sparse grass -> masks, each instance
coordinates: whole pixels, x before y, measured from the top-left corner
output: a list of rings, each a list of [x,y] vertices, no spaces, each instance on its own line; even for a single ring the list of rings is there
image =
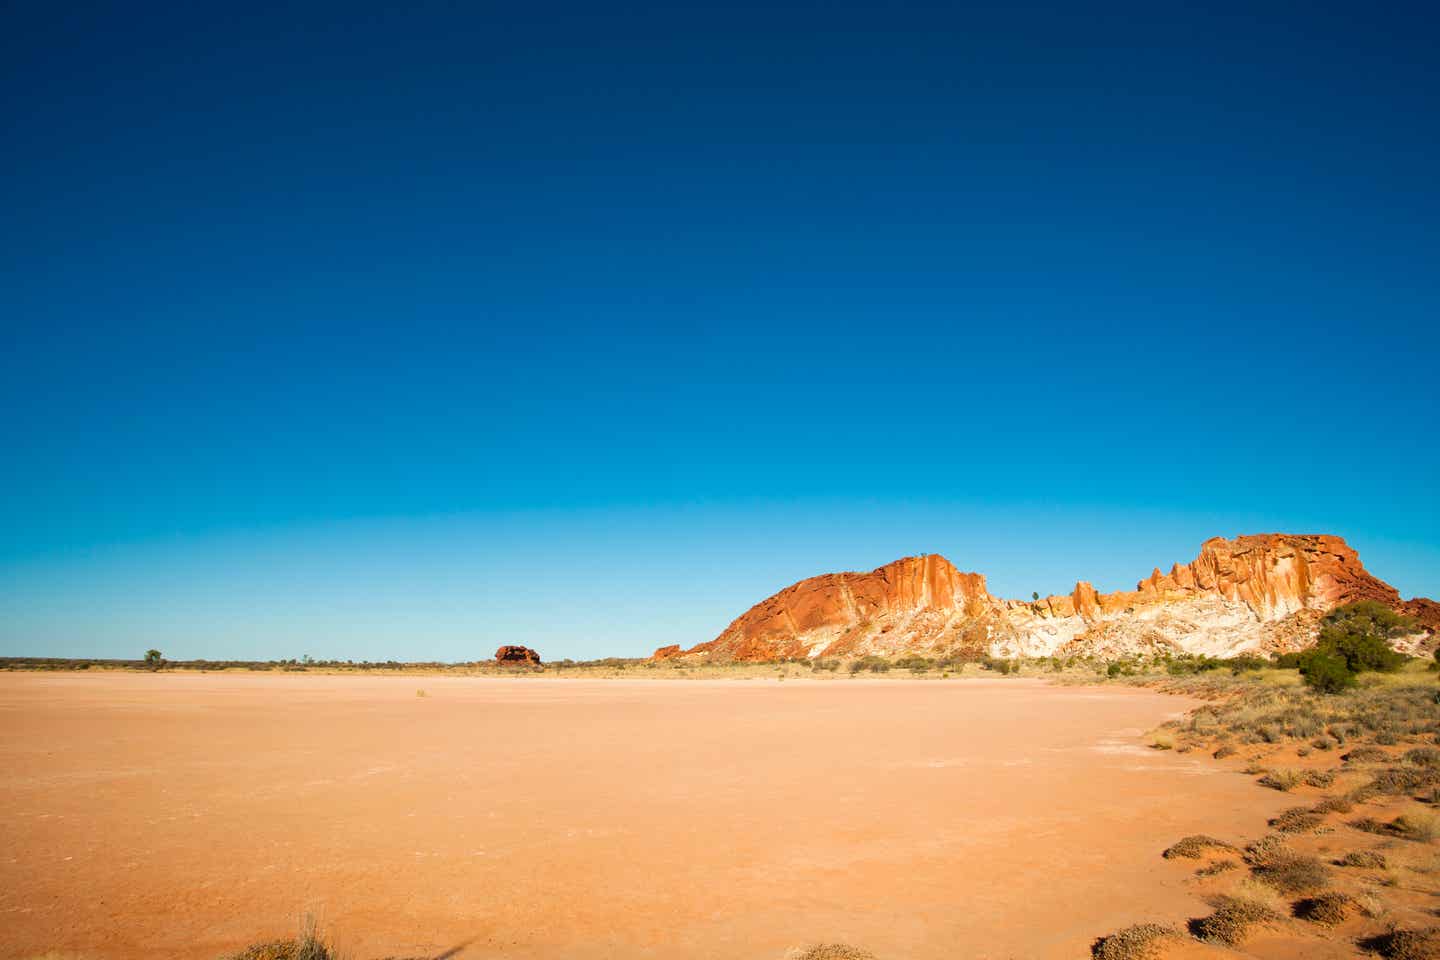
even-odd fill
[[[1216,759],[1224,759],[1237,753],[1236,747],[1228,743],[1223,743],[1213,752],[1212,756]]]
[[[1194,936],[1204,941],[1233,947],[1242,944],[1255,926],[1279,921],[1281,917],[1276,911],[1258,901],[1232,896],[1223,896],[1211,901],[1215,911],[1208,916],[1190,921],[1189,928]]]
[[[1314,806],[1313,811],[1318,814],[1324,814],[1333,812],[1348,813],[1353,809],[1353,803],[1348,797],[1342,796],[1326,797]]]
[[[1099,939],[1092,946],[1092,956],[1098,960],[1153,960],[1160,956],[1164,943],[1181,939],[1181,932],[1173,927],[1152,923],[1145,923],[1131,926]]]
[[[1236,847],[1219,839],[1206,835],[1191,835],[1182,839],[1163,851],[1162,856],[1166,859],[1184,858],[1199,859],[1211,852],[1238,852]]]
[[[1325,788],[1332,785],[1336,776],[1335,772],[1331,771],[1311,770],[1304,775],[1304,784],[1318,788]]]
[[[1227,859],[1218,861],[1196,870],[1196,876],[1203,877],[1211,877],[1219,874],[1237,869],[1238,865],[1236,861]]]
[[[1402,815],[1394,821],[1394,827],[1399,835],[1418,842],[1430,842],[1440,837],[1440,816],[1425,811],[1413,811]]]
[[[1320,925],[1328,927],[1340,924],[1352,914],[1360,909],[1360,903],[1348,894],[1333,892],[1314,897],[1303,899],[1296,903],[1293,910],[1295,916]]]

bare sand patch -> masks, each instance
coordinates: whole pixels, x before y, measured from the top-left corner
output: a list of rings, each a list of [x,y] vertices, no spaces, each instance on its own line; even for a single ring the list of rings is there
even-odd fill
[[[299,913],[313,911],[348,956],[424,955],[472,942],[464,955],[533,958],[701,957],[763,960],[812,943],[850,942],[886,959],[1085,956],[1093,939],[1128,924],[1201,915],[1205,907],[1159,854],[1179,837],[1202,832],[1232,840],[1265,832],[1265,820],[1294,801],[1233,775],[1198,776],[1194,758],[1140,748],[1138,734],[1185,708],[1190,701],[1132,688],[1059,688],[1024,680],[907,683],[715,681],[675,683],[426,677],[419,698],[415,678],[287,675],[0,674],[0,937],[6,957],[57,951],[95,958],[209,957],[294,931]]]

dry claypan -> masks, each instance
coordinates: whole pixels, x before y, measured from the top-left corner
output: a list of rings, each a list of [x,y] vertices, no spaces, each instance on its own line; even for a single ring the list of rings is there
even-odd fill
[[[298,916],[311,912],[343,957],[434,956],[467,942],[465,957],[778,957],[821,942],[851,943],[887,958],[953,958],[958,945],[994,956],[1082,956],[1108,923],[1191,913],[1198,902],[1160,852],[1178,836],[1210,829],[1233,837],[1256,831],[1290,802],[1193,756],[1145,748],[1141,734],[1195,702],[1124,686],[1067,688],[1024,679],[996,681],[655,682],[108,672],[97,674],[0,674],[0,801],[4,808],[0,895],[6,956],[61,954],[95,958],[214,957],[294,936]]]
[[[1405,673],[1333,698],[1303,692],[1287,670],[1232,677],[1225,671],[1166,682],[1185,699],[1120,683],[1060,687],[1012,677],[985,682],[549,682],[426,677],[423,698],[406,678],[160,674],[0,675],[6,863],[0,864],[6,955],[298,957],[297,916],[314,914],[329,950],[345,957],[436,956],[462,945],[474,956],[998,957],[1427,956],[1437,888],[1434,801],[1437,718],[1433,674]]]

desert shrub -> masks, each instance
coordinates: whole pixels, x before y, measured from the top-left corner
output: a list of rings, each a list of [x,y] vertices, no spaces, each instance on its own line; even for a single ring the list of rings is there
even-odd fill
[[[793,960],[875,960],[874,955],[862,949],[843,944],[820,944],[808,948],[800,952],[793,954]]]
[[[1237,752],[1236,748],[1232,745],[1228,743],[1222,743],[1211,755],[1216,759],[1223,759],[1233,755]]]
[[[832,658],[817,658],[811,662],[811,672],[834,672],[838,670],[840,665],[840,660]]]
[[[1387,865],[1387,861],[1384,855],[1376,851],[1368,850],[1364,851],[1351,851],[1335,862],[1339,866],[1372,869],[1384,869]]]
[[[1166,942],[1180,939],[1180,932],[1173,927],[1152,923],[1145,923],[1129,927],[1099,939],[1092,946],[1092,956],[1098,960],[1153,960],[1161,955],[1161,949]]]
[[[1362,746],[1346,753],[1341,756],[1342,760],[1348,763],[1378,763],[1390,761],[1390,756],[1387,752],[1372,746]]]
[[[1216,909],[1209,916],[1191,921],[1189,925],[1192,934],[1200,940],[1234,947],[1242,943],[1254,926],[1277,921],[1281,918],[1274,910],[1257,901],[1236,897],[1218,897],[1212,904]]]
[[[893,665],[898,669],[905,669],[917,674],[928,672],[935,664],[930,658],[919,656],[907,656],[897,660]]]
[[[1236,852],[1236,848],[1232,845],[1216,838],[1206,835],[1192,835],[1181,839],[1164,851],[1161,856],[1166,859],[1184,858],[1197,859],[1212,851],[1227,852]]]
[[[1359,909],[1359,903],[1352,897],[1344,893],[1332,892],[1315,897],[1299,900],[1294,907],[1294,912],[1297,917],[1324,926],[1333,926],[1342,922],[1352,913]]]
[[[1323,889],[1329,885],[1329,871],[1317,857],[1291,854],[1287,856],[1276,856],[1251,869],[1255,878],[1284,894],[1304,894]]]
[[[1440,928],[1434,927],[1422,930],[1412,930],[1398,929],[1362,942],[1362,946],[1378,953],[1387,960],[1434,960],[1440,956]]]
[[[1400,741],[1398,736],[1393,730],[1383,729],[1375,734],[1375,742],[1380,745],[1391,746],[1395,745]]]
[[[1010,675],[1011,673],[1018,672],[1018,664],[1014,661],[1008,659],[987,657],[983,662],[984,669],[1000,673],[1002,675]]]
[[[888,672],[891,668],[890,662],[882,657],[870,655],[851,662],[847,669],[852,674],[857,674],[862,672],[883,673]]]
[[[1237,675],[1245,671],[1266,669],[1272,665],[1270,660],[1262,657],[1251,655],[1241,655],[1224,660],[1222,664],[1230,668],[1232,675]]]
[[[1440,767],[1440,750],[1433,747],[1417,747],[1406,752],[1403,756],[1403,760],[1417,766],[1434,767]]]
[[[1332,771],[1310,770],[1304,776],[1304,783],[1310,786],[1320,788],[1328,787],[1334,782],[1336,774]]]
[[[1314,748],[1321,751],[1328,751],[1333,749],[1337,742],[1328,736],[1321,736],[1312,740],[1310,745]]]
[[[1294,807],[1284,811],[1276,817],[1268,821],[1270,826],[1279,832],[1288,833],[1306,832],[1314,829],[1322,823],[1324,819],[1322,815],[1303,807]]]
[[[1261,785],[1284,792],[1288,792],[1304,781],[1304,775],[1298,771],[1286,769],[1276,769],[1268,772],[1257,781]]]

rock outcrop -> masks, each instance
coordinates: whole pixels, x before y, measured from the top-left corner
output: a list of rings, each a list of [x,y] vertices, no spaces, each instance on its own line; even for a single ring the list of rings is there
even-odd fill
[[[540,655],[535,651],[525,646],[513,645],[505,645],[498,648],[495,655],[495,662],[502,664],[520,664],[541,665]]]
[[[749,609],[714,640],[682,653],[675,647],[661,648],[655,658],[685,657],[724,660],[762,660],[863,655],[986,653],[997,656],[1070,655],[1112,657],[1163,650],[1220,656],[1249,651],[1281,651],[1301,648],[1314,641],[1320,617],[1334,607],[1359,600],[1376,600],[1418,619],[1431,635],[1440,629],[1440,604],[1422,597],[1403,602],[1395,589],[1366,571],[1356,552],[1336,536],[1266,534],[1205,541],[1196,559],[1163,573],[1157,568],[1133,590],[1102,594],[1081,580],[1070,593],[1026,601],[998,599],[989,593],[982,574],[961,572],[940,555],[904,558],[867,573],[826,574],[796,583]],[[1409,645],[1418,648],[1426,637],[1416,636]]]

